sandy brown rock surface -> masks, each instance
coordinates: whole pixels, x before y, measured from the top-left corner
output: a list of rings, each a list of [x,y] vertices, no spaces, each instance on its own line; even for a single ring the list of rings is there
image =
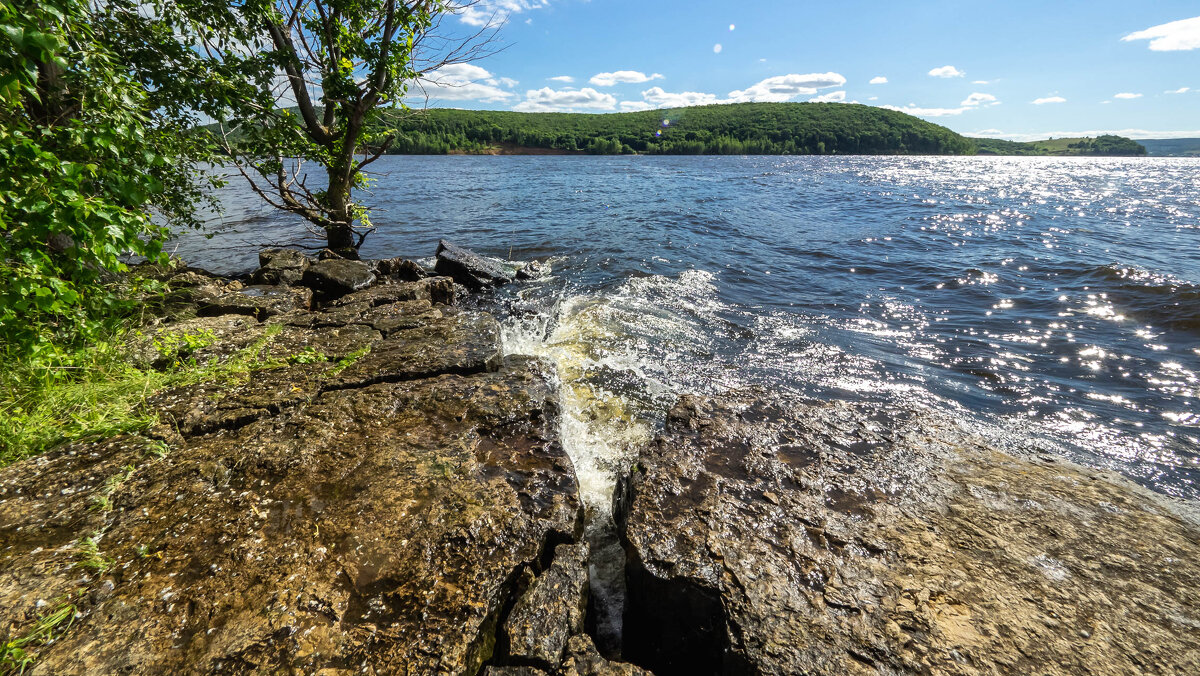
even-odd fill
[[[629,597],[625,629],[626,656],[660,673],[1071,674],[1200,673],[1200,529],[1187,509],[1114,476],[1061,462],[1028,461],[999,453],[980,440],[923,414],[863,409],[846,404],[775,403],[754,398],[715,401],[684,397],[671,413],[664,435],[641,456],[617,497],[620,529],[627,544]]]

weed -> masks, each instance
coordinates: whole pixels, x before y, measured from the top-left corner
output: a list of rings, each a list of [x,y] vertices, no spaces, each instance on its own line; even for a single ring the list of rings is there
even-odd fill
[[[329,376],[336,375],[346,368],[365,356],[370,352],[371,348],[369,345],[353,352],[338,361],[336,365],[326,374]]]
[[[76,565],[95,573],[101,574],[107,571],[115,562],[111,559],[101,554],[99,550],[99,541],[100,533],[95,533],[90,537],[82,539],[75,549],[77,561]]]
[[[0,674],[23,674],[36,657],[29,649],[50,643],[68,630],[73,623],[77,609],[67,598],[52,611],[40,617],[28,633],[23,636],[0,643]]]
[[[287,357],[286,361],[290,364],[310,364],[328,361],[328,357],[311,346],[298,353]]]

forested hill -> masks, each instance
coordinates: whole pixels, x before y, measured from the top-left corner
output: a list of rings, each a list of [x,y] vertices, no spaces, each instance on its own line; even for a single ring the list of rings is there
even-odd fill
[[[1063,138],[1024,142],[1018,142],[996,139],[970,138],[976,145],[980,155],[1100,156],[1147,156],[1147,148],[1132,139],[1113,135],[1102,135],[1094,138]]]
[[[694,154],[974,154],[975,143],[946,128],[903,113],[865,105],[832,103],[742,103],[635,112],[599,114],[561,113],[529,113],[440,109],[399,112],[395,123],[401,132],[389,152],[396,154],[499,153]]]

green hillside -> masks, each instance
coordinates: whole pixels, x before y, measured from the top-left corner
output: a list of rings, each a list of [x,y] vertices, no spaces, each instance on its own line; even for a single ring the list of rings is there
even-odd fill
[[[1183,157],[1200,157],[1200,138],[1183,138],[1181,139],[1153,139],[1141,140],[1140,142],[1148,151],[1150,156]]]
[[[437,109],[400,113],[395,120],[400,132],[390,152],[396,154],[428,154],[467,153],[489,154],[538,152],[612,154],[971,154],[976,150],[973,142],[946,128],[903,113],[857,104],[813,103],[742,103],[623,113],[595,114],[563,113],[530,113]]]
[[[1147,149],[1131,139],[1112,135],[1103,135],[1093,138],[1064,138],[1027,142],[1018,142],[996,139],[970,138],[977,145],[979,155],[1020,155],[1045,156],[1147,156]]]

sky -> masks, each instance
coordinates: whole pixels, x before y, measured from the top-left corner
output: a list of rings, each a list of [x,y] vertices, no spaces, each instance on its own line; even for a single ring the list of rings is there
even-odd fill
[[[433,74],[407,103],[435,107],[530,111],[613,112],[739,101],[833,101],[895,108],[966,134],[1020,140],[1113,133],[1139,138],[1200,137],[1200,0],[1090,1],[877,0],[711,2],[707,0],[481,0],[444,23],[451,36],[495,24],[500,51],[475,62],[448,66]]]

